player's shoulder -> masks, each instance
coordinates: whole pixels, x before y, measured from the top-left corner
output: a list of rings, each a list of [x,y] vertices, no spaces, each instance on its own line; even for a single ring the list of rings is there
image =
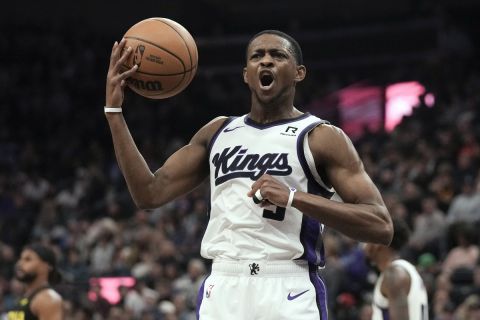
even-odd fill
[[[217,125],[221,126],[225,121],[231,118],[232,117],[224,116],[218,116],[216,117],[206,124],[207,126],[210,125]]]
[[[407,269],[404,267],[400,265],[396,264],[391,264],[385,269],[384,274],[384,282],[388,285],[392,286],[393,288],[397,286],[405,284],[406,282],[410,282],[410,275]]]
[[[62,304],[62,298],[60,294],[53,289],[51,288],[47,288],[39,292],[35,296],[31,302],[31,307],[32,311],[40,311],[45,308],[51,308],[57,306],[61,306]]]
[[[348,138],[342,129],[338,127],[327,122],[323,123],[321,123],[314,128],[311,132],[310,135],[312,138],[326,141],[330,141],[333,139],[343,139]]]
[[[381,291],[383,295],[390,299],[391,298],[408,295],[410,290],[410,286],[411,280],[409,275],[407,271],[403,268],[397,265],[391,264],[383,271],[383,275],[381,285]]]
[[[231,117],[225,116],[218,116],[206,124],[202,129],[203,129],[208,132],[208,135],[212,136],[230,121]]]
[[[342,159],[348,160],[354,149],[352,142],[342,129],[334,125],[328,123],[324,123],[317,126],[311,131],[308,138],[309,140],[309,145],[315,159],[322,159],[327,163],[331,161],[337,162]]]
[[[213,136],[227,123],[230,118],[231,117],[223,116],[218,116],[210,121],[201,128],[198,131],[192,139],[192,142],[199,142],[205,145],[205,146],[208,145]]]
[[[53,289],[51,288],[46,288],[38,293],[35,297],[35,300],[50,301],[61,301],[62,299],[59,293]]]

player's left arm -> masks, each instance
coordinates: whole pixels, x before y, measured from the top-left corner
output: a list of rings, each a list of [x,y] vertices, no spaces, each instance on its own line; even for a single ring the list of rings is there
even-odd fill
[[[61,296],[58,293],[51,289],[43,291],[37,295],[35,297],[31,304],[31,311],[37,316],[39,320],[63,320],[63,305]]]
[[[333,201],[320,196],[304,192],[295,192],[292,206],[309,216],[331,227],[356,240],[389,245],[393,236],[393,227],[390,215],[378,190],[364,169],[363,165],[351,141],[340,129],[330,125],[322,125],[312,130],[308,138],[310,146],[318,171],[324,170],[328,179],[338,194],[344,202]],[[279,206],[285,207],[288,201],[290,189],[273,177],[265,174],[253,184],[248,196],[252,197],[259,188],[265,205],[269,203]]]
[[[318,202],[320,198],[309,195],[299,196],[295,206],[301,211],[318,218],[318,220],[354,239],[364,241],[389,245],[393,236],[393,226],[390,215],[381,196],[379,191],[365,170],[362,162],[356,150],[348,136],[339,128],[331,125],[321,125],[312,130],[309,136],[309,143],[318,171],[324,171],[327,178],[344,203],[332,201],[327,204]]]
[[[395,266],[391,266],[385,270],[382,284],[381,285],[381,293],[388,299],[389,307],[389,315],[391,320],[409,320],[409,313],[408,296],[411,282],[410,277],[406,271],[403,268]]]

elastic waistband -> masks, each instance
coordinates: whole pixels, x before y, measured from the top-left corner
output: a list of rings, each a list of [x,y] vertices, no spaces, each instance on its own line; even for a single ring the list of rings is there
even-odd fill
[[[260,261],[251,260],[253,261],[239,260],[219,260],[217,259],[213,261],[212,268],[212,274],[238,275],[253,276],[270,276],[290,274],[308,274],[309,268],[307,261],[303,260],[272,261],[266,261],[258,260]]]

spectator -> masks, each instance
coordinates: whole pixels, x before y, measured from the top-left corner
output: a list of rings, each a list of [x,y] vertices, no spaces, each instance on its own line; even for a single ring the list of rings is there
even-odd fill
[[[433,252],[438,257],[442,248],[438,240],[442,237],[443,232],[445,232],[446,228],[445,214],[438,209],[436,199],[432,196],[428,196],[422,200],[422,211],[414,218],[413,231],[408,245],[410,250],[413,251],[415,261],[419,253],[424,252]]]
[[[176,279],[173,283],[173,288],[176,293],[185,294],[186,304],[190,309],[195,309],[198,292],[203,282],[203,280],[206,274],[206,268],[204,262],[200,259],[196,258],[189,261],[188,265],[187,274],[184,275]]]
[[[475,240],[476,231],[474,226],[465,223],[461,223],[453,227],[453,233],[455,241],[455,247],[449,251],[442,265],[442,273],[449,275],[457,268],[461,267],[465,267],[473,269],[479,259],[480,250]]]
[[[455,222],[460,222],[475,223],[480,221],[480,192],[476,186],[474,177],[470,176],[466,176],[463,180],[462,185],[462,190],[460,194],[455,196],[450,207],[448,211],[447,217],[447,221],[450,225]]]

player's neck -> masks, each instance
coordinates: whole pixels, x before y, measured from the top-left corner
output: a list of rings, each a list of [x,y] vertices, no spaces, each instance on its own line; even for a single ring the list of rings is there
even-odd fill
[[[43,277],[37,277],[34,281],[26,286],[25,296],[29,296],[31,294],[36,290],[42,287],[48,286],[49,285],[47,280],[42,278]]]
[[[268,101],[263,101],[256,93],[252,92],[250,118],[256,122],[264,124],[279,120],[293,118],[297,117],[303,113],[298,110],[293,105],[295,94],[294,88],[292,92],[286,92],[282,93]]]
[[[284,110],[280,111],[276,110],[259,110],[253,107],[249,115],[250,119],[258,123],[264,124],[273,122],[278,120],[294,118],[298,117],[302,114],[299,110],[292,106],[289,110]]]
[[[293,106],[293,99],[287,99],[279,103],[263,103],[257,99],[252,99],[252,105],[251,110],[249,115],[251,119],[258,123],[264,124],[279,120],[293,118],[297,117],[303,113]]]

